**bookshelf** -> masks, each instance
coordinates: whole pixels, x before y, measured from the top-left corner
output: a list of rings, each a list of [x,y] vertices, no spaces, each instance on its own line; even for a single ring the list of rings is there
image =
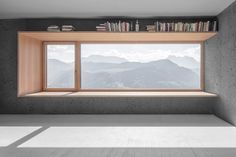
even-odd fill
[[[35,39],[41,41],[69,41],[90,42],[203,42],[209,39],[217,34],[217,32],[105,32],[89,31],[85,31],[63,32],[51,32],[39,31],[37,32],[19,32],[18,35],[19,37],[22,36],[29,38]]]

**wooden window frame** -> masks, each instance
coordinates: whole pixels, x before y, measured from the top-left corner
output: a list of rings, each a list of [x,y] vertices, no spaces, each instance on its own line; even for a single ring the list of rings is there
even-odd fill
[[[130,42],[103,41],[99,42],[97,41],[93,42],[89,41],[90,42],[68,41],[63,41],[57,42],[59,41],[53,42],[54,41],[46,42],[48,41],[44,42],[43,43],[43,63],[43,86],[44,84],[43,90],[46,91],[60,92],[65,91],[63,92],[69,91],[73,92],[75,91],[80,92],[78,91],[85,92],[130,92],[134,91],[134,92],[138,91],[143,92],[143,91],[148,92],[148,91],[152,92],[156,91],[157,92],[189,92],[200,91],[204,91],[205,87],[205,64],[204,57],[205,59],[204,46],[204,42],[199,41],[193,42],[194,41],[188,42],[172,42],[174,41],[168,42],[141,42],[143,41],[138,42],[128,41]],[[93,88],[87,89],[82,89],[81,86],[81,45],[83,44],[199,44],[200,46],[200,88],[198,89],[185,89],[183,88],[179,89],[171,88],[163,89],[165,88],[160,89],[156,88],[143,88],[123,89],[117,89],[119,88],[109,89],[104,88],[96,89],[91,89]],[[75,80],[75,87],[73,88],[47,88],[47,79],[46,75],[47,75],[46,63],[47,59],[46,50],[46,45],[51,44],[64,44],[73,43],[75,46]]]
[[[43,91],[54,92],[72,91],[77,91],[78,86],[77,73],[77,61],[78,49],[77,45],[78,46],[77,42],[73,41],[58,42],[57,40],[56,42],[50,41],[45,41],[47,42],[43,42]],[[73,45],[75,46],[74,59],[75,57],[74,63],[75,61],[74,68],[74,87],[72,88],[48,88],[47,85],[47,45],[51,45],[49,44],[54,45]]]

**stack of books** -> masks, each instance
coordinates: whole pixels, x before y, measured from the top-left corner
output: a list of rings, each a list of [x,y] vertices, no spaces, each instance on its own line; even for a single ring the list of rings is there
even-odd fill
[[[150,32],[155,32],[156,27],[154,26],[156,25],[147,25],[146,28],[147,31]]]
[[[60,32],[60,27],[56,25],[52,25],[48,27],[47,30],[47,31],[52,32]]]
[[[155,28],[156,32],[206,32],[213,31],[213,32],[217,31],[217,22],[215,21],[211,22],[209,21],[205,22],[199,21],[201,22],[190,23],[176,22],[178,23],[171,22],[173,23],[157,22],[159,21],[155,22]]]
[[[71,25],[63,25],[61,29],[62,31],[67,32],[74,31],[76,29]]]
[[[99,31],[107,31],[107,29],[106,24],[98,24],[100,25],[96,26],[96,30]]]
[[[97,27],[96,25],[96,30],[98,31],[102,31],[117,32],[128,32],[133,30],[133,24],[128,22],[122,22],[120,21],[116,23],[108,22],[101,24],[100,23]]]

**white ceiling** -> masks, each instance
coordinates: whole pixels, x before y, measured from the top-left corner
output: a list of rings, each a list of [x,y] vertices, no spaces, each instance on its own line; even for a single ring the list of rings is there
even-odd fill
[[[69,17],[80,18],[106,16],[127,16],[136,17],[159,16],[212,16],[217,15],[221,12],[233,2],[236,0],[0,0],[0,18],[29,18],[52,17]]]

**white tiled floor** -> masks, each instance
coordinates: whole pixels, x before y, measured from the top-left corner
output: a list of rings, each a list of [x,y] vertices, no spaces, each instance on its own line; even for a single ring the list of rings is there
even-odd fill
[[[132,153],[125,156],[133,156],[133,154],[143,154],[146,156],[162,156],[168,154],[172,154],[166,156],[175,156],[176,152],[180,156],[196,156],[196,154],[203,156],[225,156],[236,157],[236,128],[228,123],[212,115],[0,115],[0,156],[9,157],[15,156],[26,157],[33,155],[35,157],[41,157],[45,156],[60,157],[65,155],[74,157],[79,155],[84,157],[97,155],[97,157],[104,156],[112,156],[116,154],[115,156],[123,156],[128,152]]]

